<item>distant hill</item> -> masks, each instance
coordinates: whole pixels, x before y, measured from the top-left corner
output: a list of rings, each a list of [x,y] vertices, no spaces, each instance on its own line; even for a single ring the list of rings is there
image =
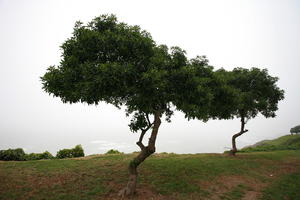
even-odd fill
[[[245,147],[238,152],[247,152],[262,151],[266,151],[285,150],[300,150],[300,135],[286,135],[284,136],[283,136],[273,140],[264,140],[257,143],[253,145]]]

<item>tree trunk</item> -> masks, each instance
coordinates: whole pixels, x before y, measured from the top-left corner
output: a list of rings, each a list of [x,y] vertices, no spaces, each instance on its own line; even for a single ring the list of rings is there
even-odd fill
[[[128,196],[135,194],[137,181],[138,173],[137,169],[140,164],[148,157],[155,152],[155,145],[156,137],[161,123],[160,116],[161,118],[161,113],[157,111],[154,115],[154,120],[152,132],[148,142],[148,146],[144,146],[141,142],[141,137],[138,143],[137,141],[138,146],[140,146],[141,150],[141,151],[137,157],[136,157],[130,162],[128,170],[129,172],[129,179],[127,183],[127,186],[124,188],[119,192],[119,196],[123,197]],[[146,132],[142,133],[143,134]]]
[[[241,118],[241,128],[240,132],[237,133],[232,136],[232,150],[230,151],[230,155],[235,156],[235,155],[237,151],[236,142],[236,138],[240,136],[244,133],[248,131],[249,130],[244,130],[245,124],[245,120],[243,116]]]

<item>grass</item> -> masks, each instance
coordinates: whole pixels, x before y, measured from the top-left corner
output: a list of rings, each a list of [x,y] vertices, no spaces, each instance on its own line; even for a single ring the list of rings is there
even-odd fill
[[[243,153],[236,157],[232,157],[222,154],[156,154],[147,159],[139,168],[138,193],[133,199],[217,199],[235,200],[245,198],[250,195],[256,194],[255,199],[299,199],[300,169],[300,151],[294,150],[284,151]],[[68,200],[117,199],[116,193],[126,185],[128,176],[127,169],[129,162],[136,154],[118,154],[116,155],[103,155],[77,159],[26,161],[18,161],[0,162],[0,200],[24,200],[31,199]]]
[[[283,200],[281,199],[293,200],[300,199],[300,194],[299,190],[300,186],[300,172],[295,172],[297,173],[293,173],[285,175],[284,175],[278,179],[268,187],[267,188],[263,190],[263,195],[262,199],[267,200]]]
[[[249,147],[244,148],[239,152],[246,152],[265,151],[284,150],[300,150],[300,134],[296,135],[286,135],[273,140],[268,140],[262,141],[256,144]]]

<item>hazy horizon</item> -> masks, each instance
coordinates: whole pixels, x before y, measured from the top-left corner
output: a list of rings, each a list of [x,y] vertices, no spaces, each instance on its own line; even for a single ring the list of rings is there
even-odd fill
[[[86,155],[103,153],[112,148],[126,153],[140,150],[136,144],[139,134],[131,133],[128,127],[130,119],[125,116],[124,107],[120,110],[110,105],[101,102],[98,106],[89,106],[85,104],[63,104],[59,98],[54,98],[43,91],[40,79],[50,65],[59,65],[61,52],[60,45],[72,35],[74,24],[79,20],[85,23],[102,14],[115,14],[119,21],[132,25],[138,25],[149,32],[157,43],[180,47],[186,51],[189,58],[205,54],[215,69],[223,68],[230,70],[236,67],[252,68],[250,67],[268,68],[270,75],[279,77],[278,86],[285,91],[285,99],[280,102],[276,118],[265,118],[260,115],[247,123],[246,127],[249,131],[237,139],[238,148],[266,139],[270,139],[289,134],[290,128],[300,124],[299,60],[300,56],[300,2],[296,0],[246,0],[242,1],[238,0],[166,1],[140,1],[134,0],[127,2],[119,0],[105,1],[76,1],[0,0],[0,22],[1,26],[0,39],[0,95],[0,149],[22,148],[28,153],[49,151],[54,154],[60,149],[73,147],[78,144],[83,145]],[[239,119],[229,120],[211,120],[206,123],[196,120],[187,121],[182,113],[175,112],[171,123],[163,122],[158,134],[156,146],[157,152],[192,153],[222,152],[231,148],[231,136],[239,131],[240,125]],[[147,134],[144,141],[148,140]]]

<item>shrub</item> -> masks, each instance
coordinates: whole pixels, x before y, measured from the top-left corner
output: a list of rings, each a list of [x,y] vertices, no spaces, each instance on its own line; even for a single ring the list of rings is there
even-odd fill
[[[16,149],[1,150],[0,153],[0,160],[11,161],[22,161],[26,159],[25,155],[26,155],[23,149],[21,148],[18,148]]]
[[[108,151],[104,154],[122,154],[122,152],[120,152],[117,150],[112,149]]]
[[[72,153],[72,149],[61,149],[63,150],[59,150],[57,153],[56,157],[60,159],[65,158],[72,158],[73,157]]]
[[[65,158],[82,157],[84,156],[84,151],[81,145],[76,145],[74,148],[70,149],[63,149],[58,151],[56,157],[60,159]]]
[[[33,153],[29,153],[31,154],[26,154],[25,159],[26,160],[39,160],[38,155],[39,154]]]
[[[84,151],[81,145],[76,145],[75,148],[72,149],[73,153],[72,151],[73,154],[73,157],[84,157]]]
[[[42,153],[39,155],[40,159],[53,159],[54,157],[50,152],[46,151],[43,153]]]
[[[35,160],[48,159],[52,159],[54,158],[52,154],[50,152],[46,151],[43,153],[34,153],[26,154],[26,160]]]

